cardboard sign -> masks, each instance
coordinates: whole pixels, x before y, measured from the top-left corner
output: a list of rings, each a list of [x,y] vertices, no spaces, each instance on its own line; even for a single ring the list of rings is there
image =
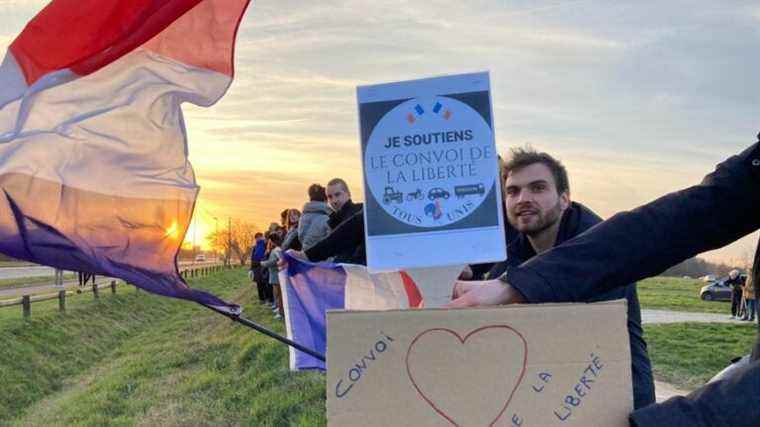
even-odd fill
[[[631,361],[626,323],[626,303],[621,301],[592,304],[530,305],[460,310],[439,309],[374,312],[328,311],[328,342],[327,417],[330,426],[443,426],[628,426],[627,416],[632,409]]]
[[[506,258],[497,157],[494,140],[489,78],[487,72],[360,87],[357,88],[364,173],[366,247],[368,268],[372,271],[383,271],[484,262],[500,261]]]

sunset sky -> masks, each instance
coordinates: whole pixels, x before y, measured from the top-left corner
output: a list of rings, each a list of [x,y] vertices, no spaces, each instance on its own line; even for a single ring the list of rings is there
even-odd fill
[[[228,216],[256,223],[263,228],[285,208],[304,205],[307,185],[339,176],[347,180],[356,200],[362,200],[356,91],[358,85],[477,71],[490,71],[497,147],[502,154],[511,146],[529,144],[554,155],[566,163],[570,176],[572,197],[605,217],[698,182],[716,163],[753,143],[760,128],[760,98],[757,87],[760,38],[760,6],[750,1],[485,1],[320,1],[262,0],[251,3],[238,35],[235,81],[226,96],[212,108],[185,107],[190,156],[201,191],[196,211],[198,241],[216,227],[225,228]],[[0,0],[0,48],[4,49],[46,2],[31,0]],[[758,233],[706,257],[736,263],[752,255]]]

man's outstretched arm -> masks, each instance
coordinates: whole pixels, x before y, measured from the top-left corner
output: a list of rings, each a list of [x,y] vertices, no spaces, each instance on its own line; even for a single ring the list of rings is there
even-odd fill
[[[522,302],[559,302],[580,301],[607,291],[660,273],[669,267],[702,252],[721,247],[760,228],[760,144],[756,143],[742,153],[723,162],[698,185],[668,195],[628,212],[619,213],[582,234],[514,268],[509,268],[503,280],[509,283],[499,296],[496,288],[501,285],[494,281],[485,281],[482,288],[476,288],[451,303],[452,307]]]

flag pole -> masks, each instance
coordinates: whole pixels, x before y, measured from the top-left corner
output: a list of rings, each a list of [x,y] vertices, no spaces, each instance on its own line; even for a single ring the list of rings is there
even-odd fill
[[[318,352],[295,342],[261,325],[246,318],[220,310],[214,307],[203,304],[201,305],[229,318],[236,322],[246,326],[272,338],[307,354],[325,363],[325,356]]]

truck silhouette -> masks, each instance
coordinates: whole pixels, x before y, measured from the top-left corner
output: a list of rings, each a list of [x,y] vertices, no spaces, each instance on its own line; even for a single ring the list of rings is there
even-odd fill
[[[403,199],[403,193],[394,189],[394,188],[390,186],[386,186],[384,191],[383,198],[383,203],[388,205],[391,201],[395,201],[397,203],[402,203]]]
[[[485,195],[485,190],[484,186],[481,182],[477,184],[472,184],[456,186],[454,188],[455,195],[459,198],[462,198],[469,195]]]

